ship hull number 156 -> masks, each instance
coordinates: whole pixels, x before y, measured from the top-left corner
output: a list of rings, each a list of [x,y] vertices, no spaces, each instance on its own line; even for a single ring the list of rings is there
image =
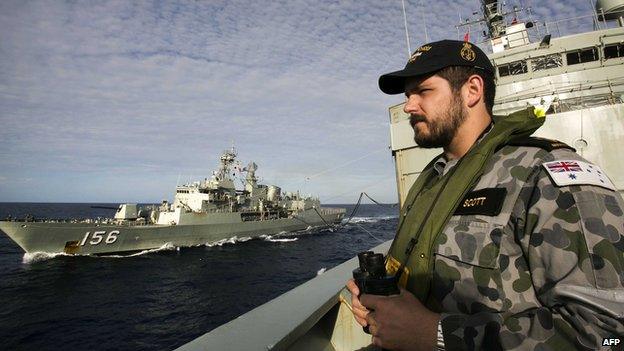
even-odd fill
[[[97,245],[101,243],[109,244],[113,244],[117,239],[120,233],[117,229],[109,232],[103,231],[95,231],[91,234],[92,233],[87,231],[80,243],[80,246],[84,246],[87,243],[91,245]]]

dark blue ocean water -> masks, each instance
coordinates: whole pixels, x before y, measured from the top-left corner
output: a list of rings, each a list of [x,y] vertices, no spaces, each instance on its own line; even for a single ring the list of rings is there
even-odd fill
[[[184,248],[160,251],[129,257],[58,256],[51,258],[34,258],[26,254],[2,232],[0,241],[0,350],[169,350],[181,345],[315,277],[320,269],[329,269],[365,250],[393,237],[397,221],[397,208],[362,204],[351,223],[339,226],[333,230],[317,229],[283,235],[276,239],[297,239],[289,241],[271,241],[260,239],[225,244],[221,246]],[[112,217],[114,210],[91,209],[92,204],[70,204],[0,203],[0,219],[9,215],[20,217],[30,213],[36,217],[59,218],[77,217],[81,218]],[[350,215],[353,205],[342,205]]]

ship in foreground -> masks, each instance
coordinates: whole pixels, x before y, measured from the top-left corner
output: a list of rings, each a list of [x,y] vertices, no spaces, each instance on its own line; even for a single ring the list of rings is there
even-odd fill
[[[164,200],[160,206],[140,207],[136,204],[120,204],[113,218],[92,220],[37,220],[31,217],[20,220],[0,221],[0,228],[27,253],[39,252],[90,255],[149,250],[169,245],[177,247],[196,246],[234,237],[247,238],[302,230],[312,227],[325,227],[342,221],[346,209],[321,207],[320,200],[311,196],[303,196],[296,192],[282,193],[278,186],[259,184],[255,173],[259,167],[253,162],[241,169],[236,153],[233,147],[221,154],[219,167],[210,178],[177,187],[173,203]],[[245,174],[243,190],[236,189],[233,177],[236,173]]]

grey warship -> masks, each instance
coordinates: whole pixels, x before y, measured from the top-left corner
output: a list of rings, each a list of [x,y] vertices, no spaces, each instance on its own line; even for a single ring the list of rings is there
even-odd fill
[[[240,167],[235,148],[223,151],[218,169],[209,178],[176,187],[174,202],[163,201],[161,205],[141,207],[136,204],[120,204],[113,218],[92,220],[37,220],[33,219],[0,221],[0,229],[5,233],[27,253],[41,252],[92,255],[142,251],[169,246],[178,247],[202,245],[233,237],[246,238],[296,231],[319,226],[329,226],[342,220],[346,209],[322,207],[318,198],[310,196],[302,196],[298,191],[282,193],[281,187],[259,184],[256,175],[257,165],[251,161],[245,168]],[[233,177],[238,172],[245,187],[240,190],[236,189]]]

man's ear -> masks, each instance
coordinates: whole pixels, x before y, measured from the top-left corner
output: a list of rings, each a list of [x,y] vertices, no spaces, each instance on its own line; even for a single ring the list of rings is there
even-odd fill
[[[464,84],[462,88],[462,96],[466,105],[470,108],[472,108],[480,102],[484,102],[484,83],[483,78],[478,75],[472,74]]]

